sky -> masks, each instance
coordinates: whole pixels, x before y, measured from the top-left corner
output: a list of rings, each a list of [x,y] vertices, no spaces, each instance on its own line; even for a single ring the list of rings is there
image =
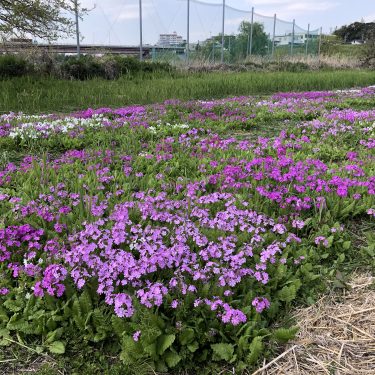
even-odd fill
[[[251,19],[251,8],[254,7],[255,15],[255,21],[263,23],[266,33],[272,33],[273,25],[273,15],[277,14],[276,35],[281,35],[291,32],[293,18],[297,24],[296,31],[307,28],[310,22],[310,30],[318,30],[321,26],[324,33],[330,33],[336,27],[363,19],[367,22],[375,21],[375,0],[240,0],[226,0],[227,7],[225,17],[225,34],[235,34],[241,21]],[[139,0],[81,0],[82,5],[90,10],[80,23],[82,44],[139,45]],[[185,39],[187,32],[187,0],[142,0],[143,18],[143,44],[155,44],[160,33],[171,33],[175,31]],[[212,35],[216,35],[221,31],[222,15],[222,0],[190,0],[190,42],[207,39]],[[59,42],[74,42],[74,38],[63,38]],[[244,10],[241,13],[235,9]]]

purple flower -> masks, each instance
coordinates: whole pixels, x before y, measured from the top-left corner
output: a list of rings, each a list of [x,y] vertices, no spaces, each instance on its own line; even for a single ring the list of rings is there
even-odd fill
[[[137,330],[139,331],[136,331],[133,335],[133,340],[136,342],[138,342],[141,335],[141,331]]]
[[[267,298],[263,297],[256,297],[252,302],[252,306],[254,306],[256,310],[256,312],[261,313],[264,309],[268,309],[270,307],[270,303]]]

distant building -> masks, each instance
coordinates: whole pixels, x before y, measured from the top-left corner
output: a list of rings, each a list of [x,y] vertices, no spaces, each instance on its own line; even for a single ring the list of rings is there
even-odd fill
[[[32,44],[33,42],[33,40],[32,39],[24,38],[12,38],[8,41],[10,41],[10,43],[21,44]]]
[[[157,46],[168,47],[173,47],[178,46],[184,43],[183,37],[174,32],[175,33],[167,34],[160,34],[159,37],[159,41],[157,42]]]
[[[302,45],[306,43],[307,39],[311,40],[316,39],[320,36],[319,35],[311,34],[303,33],[305,34],[297,34],[297,32],[294,36],[294,45]],[[290,33],[288,34],[279,36],[275,36],[275,45],[277,46],[290,45],[292,44],[293,35],[294,34]]]

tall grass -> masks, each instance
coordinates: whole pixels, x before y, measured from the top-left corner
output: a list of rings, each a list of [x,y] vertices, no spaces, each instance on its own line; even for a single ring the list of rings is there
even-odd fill
[[[89,107],[100,107],[104,106],[117,107],[132,104],[142,104],[158,102],[173,98],[177,98],[185,100],[201,98],[206,99],[230,96],[265,94],[280,91],[319,90],[339,89],[357,86],[363,86],[375,84],[375,71],[345,71],[329,72],[325,71],[293,73],[285,72],[203,73],[199,74],[177,73],[173,76],[152,76],[136,77],[132,79],[122,78],[116,81],[97,80],[79,81],[67,81],[52,79],[38,79],[27,77],[10,79],[0,82],[0,112],[21,111],[26,113],[45,112],[67,112]]]

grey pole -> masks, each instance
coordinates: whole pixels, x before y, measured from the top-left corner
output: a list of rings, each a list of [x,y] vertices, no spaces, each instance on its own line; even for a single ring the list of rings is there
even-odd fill
[[[247,43],[246,58],[249,56],[249,52],[250,38],[250,33],[248,34]]]
[[[228,48],[229,52],[228,62],[230,63],[231,57],[231,36],[229,35],[228,39],[229,37],[229,44]]]
[[[139,9],[140,25],[140,50],[139,55],[140,61],[143,61],[143,38],[142,31],[143,27],[142,22],[142,0],[139,0]]]
[[[225,22],[225,0],[223,0],[223,5],[222,22],[222,37],[221,54],[221,64],[223,64],[224,60],[224,45],[225,37],[224,39]]]
[[[276,23],[276,13],[274,16],[273,34],[272,43],[272,58],[274,57],[275,45],[275,39]]]
[[[254,16],[254,7],[252,7],[251,23],[250,38],[249,54],[251,57],[252,53],[253,36],[253,32]]]
[[[295,19],[293,19],[293,25],[292,34],[291,49],[291,55],[293,55],[294,40],[295,38]]]
[[[310,24],[308,24],[307,38],[306,41],[306,58],[308,54],[308,47],[310,35]]]
[[[322,27],[320,27],[319,39],[318,52],[318,56],[320,59],[321,50],[322,34]]]
[[[76,33],[76,42],[77,52],[77,56],[80,57],[80,44],[79,27],[79,17],[78,4],[78,0],[75,0],[74,3],[75,15]]]
[[[190,0],[187,0],[187,36],[186,53],[186,60],[188,64],[189,62],[189,55],[190,37]]]
[[[215,43],[213,39],[212,38],[213,51],[212,49],[213,57],[213,64],[215,64]]]

